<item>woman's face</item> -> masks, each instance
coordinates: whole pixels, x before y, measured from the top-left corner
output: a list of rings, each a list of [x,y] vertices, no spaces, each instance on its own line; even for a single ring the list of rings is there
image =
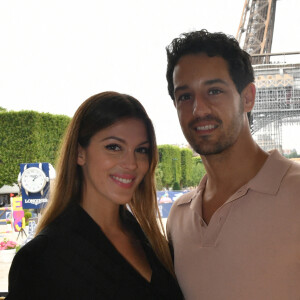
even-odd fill
[[[89,145],[85,148],[79,146],[77,163],[82,167],[84,181],[83,196],[82,202],[90,201],[107,205],[117,205],[129,203],[132,198],[133,194],[137,187],[144,177],[149,168],[149,148],[150,146],[145,125],[141,120],[130,118],[115,123],[109,127],[99,131],[91,138]]]

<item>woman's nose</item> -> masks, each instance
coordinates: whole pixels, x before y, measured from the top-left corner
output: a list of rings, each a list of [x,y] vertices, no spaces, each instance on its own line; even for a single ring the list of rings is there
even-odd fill
[[[122,166],[127,169],[131,170],[135,170],[137,167],[137,159],[135,154],[137,153],[129,151],[123,156]]]

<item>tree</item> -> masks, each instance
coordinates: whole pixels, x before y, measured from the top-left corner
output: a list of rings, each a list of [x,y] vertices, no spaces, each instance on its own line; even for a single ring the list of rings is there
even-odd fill
[[[188,187],[190,184],[192,180],[192,160],[193,154],[192,150],[191,150],[187,148],[182,148],[181,151],[181,187]]]
[[[206,172],[200,156],[193,157],[193,153],[191,149],[185,148],[179,148],[178,146],[166,145],[162,145],[158,147],[159,153],[159,162],[158,166],[156,170],[156,181],[157,189],[160,190],[165,187],[166,188],[172,187],[174,191],[187,187],[193,187],[198,185],[201,179]]]
[[[17,182],[18,175],[20,171],[19,163],[48,162],[54,165],[61,140],[67,126],[70,121],[69,117],[61,115],[53,115],[46,113],[40,113],[32,111],[8,112],[0,112],[0,187],[5,184],[10,185]]]
[[[159,166],[162,172],[162,185],[167,188],[172,187],[176,181],[178,184],[181,180],[181,158],[180,149],[178,146],[166,145],[160,145],[159,147],[158,145],[159,155]]]
[[[158,190],[162,190],[163,188],[162,180],[163,174],[162,170],[161,169],[160,165],[159,163],[156,169],[155,170],[156,189]]]
[[[192,169],[191,173],[192,173],[191,177],[191,181],[189,182],[189,186],[197,186],[202,178],[206,172],[205,168],[203,164],[200,156],[198,157],[193,157],[192,160]]]

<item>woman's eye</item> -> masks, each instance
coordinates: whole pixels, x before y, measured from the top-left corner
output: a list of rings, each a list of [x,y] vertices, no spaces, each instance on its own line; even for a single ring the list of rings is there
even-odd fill
[[[110,145],[106,145],[105,148],[112,151],[120,151],[121,149],[121,147],[119,145],[115,144],[108,144]]]
[[[149,148],[147,147],[139,147],[139,149],[138,147],[136,151],[139,153],[146,154],[150,153],[149,152]]]

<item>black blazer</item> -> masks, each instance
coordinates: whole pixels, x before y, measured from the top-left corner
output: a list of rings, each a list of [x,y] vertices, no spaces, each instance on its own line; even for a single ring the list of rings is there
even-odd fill
[[[17,299],[39,300],[50,299],[61,299],[65,300],[72,299],[138,299],[144,300],[151,299],[160,300],[158,299],[171,300],[182,299],[182,294],[176,281],[166,270],[158,260],[151,248],[139,225],[130,213],[126,213],[126,224],[132,228],[140,240],[152,269],[152,277],[150,283],[143,278],[120,254],[89,215],[78,205],[73,204],[68,208],[52,223],[41,232],[38,236],[22,247],[13,260],[9,275],[9,292],[6,299],[10,300]]]

